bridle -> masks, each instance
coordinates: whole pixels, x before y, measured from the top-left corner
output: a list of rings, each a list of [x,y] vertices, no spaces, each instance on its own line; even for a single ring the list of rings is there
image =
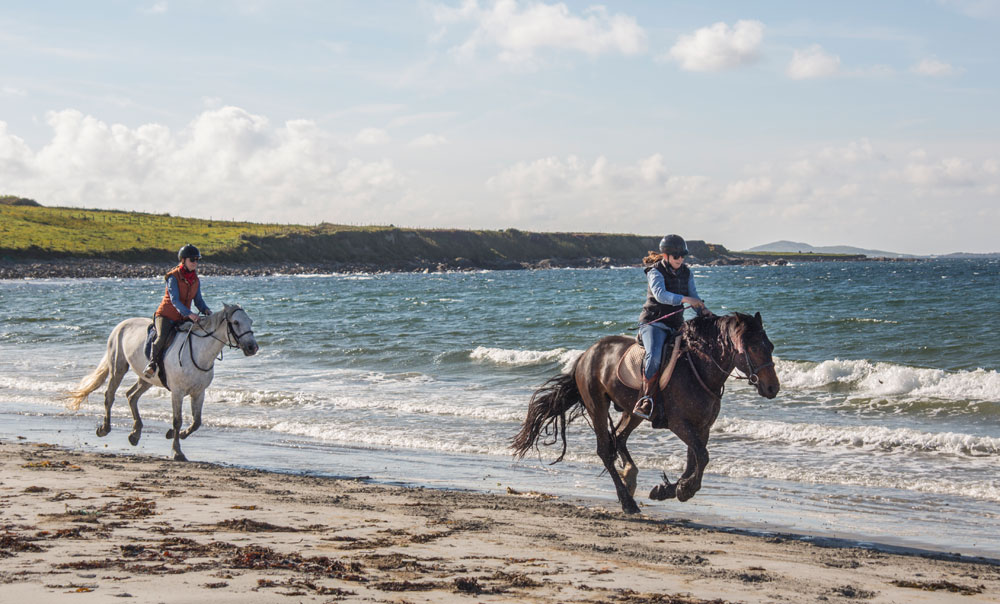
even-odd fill
[[[747,347],[743,344],[742,351],[746,364],[746,376],[740,375],[732,375],[733,371],[739,369],[734,361],[732,370],[727,371],[718,363],[713,355],[709,354],[702,350],[699,351],[712,362],[719,371],[726,375],[727,378],[732,377],[739,379],[747,380],[749,385],[755,386],[760,382],[759,373],[766,368],[774,366],[773,359],[757,367],[756,368],[750,358]],[[703,389],[716,398],[721,398],[725,390],[725,383],[724,381],[720,392],[717,394],[708,388],[699,374],[690,355],[690,348],[689,346],[686,354],[688,362],[697,380]],[[733,354],[739,354],[735,350]]]
[[[197,323],[195,325],[204,331],[204,334],[196,334],[193,329],[188,331],[188,337],[186,341],[188,343],[189,353],[192,362],[196,368],[203,372],[209,372],[214,366],[214,361],[211,367],[205,368],[200,367],[194,357],[193,348],[190,343],[190,337],[196,337],[203,338],[210,337],[232,349],[239,348],[239,343],[241,338],[248,334],[254,335],[252,329],[248,329],[238,335],[233,327],[231,313],[227,313],[225,317],[227,325],[227,335],[225,341],[215,335],[214,331],[209,331]],[[223,352],[221,349],[216,360],[223,360]],[[180,357],[184,345],[178,352],[178,360],[180,363]],[[236,308],[233,312],[242,309]]]

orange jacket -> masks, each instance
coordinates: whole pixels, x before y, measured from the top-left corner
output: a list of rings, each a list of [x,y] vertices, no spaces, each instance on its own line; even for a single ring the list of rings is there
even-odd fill
[[[168,280],[172,276],[176,278],[178,285],[181,301],[186,307],[191,308],[191,305],[199,290],[200,284],[199,278],[196,275],[192,283],[188,283],[181,274],[183,264],[180,264],[165,275],[165,280]],[[157,316],[163,316],[177,322],[183,321],[187,317],[183,317],[171,302],[169,292],[169,287],[167,287],[162,300],[154,315]]]

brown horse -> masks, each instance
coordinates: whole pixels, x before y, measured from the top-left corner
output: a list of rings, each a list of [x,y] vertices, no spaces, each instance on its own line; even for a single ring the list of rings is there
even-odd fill
[[[772,358],[773,345],[764,331],[760,314],[753,316],[737,313],[731,315],[695,318],[686,322],[681,331],[682,352],[671,379],[654,408],[651,420],[653,428],[668,428],[688,446],[687,466],[679,480],[672,485],[664,472],[663,483],[652,488],[649,497],[657,501],[675,497],[681,501],[689,500],[701,487],[702,475],[709,461],[707,446],[710,429],[719,414],[724,385],[734,367],[742,371],[761,396],[772,399],[778,394],[779,383]],[[511,445],[518,459],[537,446],[540,436],[548,437],[542,444],[551,445],[561,438],[563,447],[556,464],[566,453],[566,425],[586,411],[597,438],[597,452],[614,482],[619,500],[625,513],[638,513],[639,509],[634,499],[638,470],[626,446],[629,434],[644,421],[630,413],[640,392],[623,384],[617,376],[617,363],[634,342],[633,337],[612,336],[601,339],[583,353],[570,372],[550,379],[532,395],[524,424]],[[616,426],[610,414],[611,403],[621,413]],[[615,457],[620,458],[623,468],[620,472],[615,469]]]

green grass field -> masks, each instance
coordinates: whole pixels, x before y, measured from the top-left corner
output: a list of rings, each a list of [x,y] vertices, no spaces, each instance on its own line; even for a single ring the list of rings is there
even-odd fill
[[[498,231],[473,231],[450,229],[408,229],[389,226],[357,227],[324,223],[315,226],[219,221],[135,212],[46,207],[8,196],[0,199],[0,258],[21,259],[87,258],[100,257],[126,261],[160,261],[171,258],[184,243],[194,243],[208,259],[221,262],[355,262],[396,265],[415,260],[447,262],[463,258],[475,263],[534,261],[546,258],[585,258],[589,257],[638,258],[655,246],[659,238],[630,235],[564,233],[532,233],[509,229]]]

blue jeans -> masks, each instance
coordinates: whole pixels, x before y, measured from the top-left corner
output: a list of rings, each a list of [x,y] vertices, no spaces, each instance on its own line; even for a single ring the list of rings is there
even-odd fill
[[[645,350],[643,363],[644,369],[644,375],[647,380],[655,376],[660,367],[663,354],[663,348],[668,339],[674,335],[674,329],[660,323],[641,325],[639,329],[640,338]]]

